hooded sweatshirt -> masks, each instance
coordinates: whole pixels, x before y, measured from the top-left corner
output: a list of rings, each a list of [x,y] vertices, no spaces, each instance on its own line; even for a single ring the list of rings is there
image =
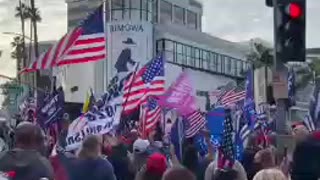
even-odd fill
[[[5,172],[7,172],[14,171],[16,175],[15,180],[38,180],[41,178],[47,178],[51,180],[53,180],[54,175],[53,174],[53,170],[51,166],[49,161],[38,152],[34,150],[13,149],[13,150],[0,154],[0,171]]]

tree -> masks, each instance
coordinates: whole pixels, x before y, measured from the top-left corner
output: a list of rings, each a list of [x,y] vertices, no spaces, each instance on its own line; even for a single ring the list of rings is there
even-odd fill
[[[11,87],[16,84],[14,81],[8,81],[5,83],[0,85],[0,89],[2,93],[1,93],[4,97],[4,101],[2,103],[2,107],[8,107],[10,104],[10,99],[9,95],[10,91],[9,92],[10,87]]]
[[[15,8],[15,16],[16,18],[20,18],[21,24],[22,41],[21,45],[23,49],[22,50],[23,58],[22,56],[23,63],[22,61],[22,66],[25,66],[25,57],[26,53],[25,48],[25,20],[28,19],[29,15],[28,14],[28,6],[27,8],[26,4],[22,3],[21,0],[19,0],[19,6]]]
[[[13,51],[11,53],[11,58],[16,59],[17,70],[20,71],[22,66],[23,66],[22,61],[24,57],[23,44],[23,38],[21,36],[17,36],[15,37],[14,38],[12,43],[11,41],[11,45],[13,49]]]
[[[247,60],[253,63],[254,68],[260,68],[265,66],[270,67],[274,66],[273,65],[273,59],[272,49],[264,46],[263,44],[259,43],[254,43],[252,48],[253,50],[247,56]]]

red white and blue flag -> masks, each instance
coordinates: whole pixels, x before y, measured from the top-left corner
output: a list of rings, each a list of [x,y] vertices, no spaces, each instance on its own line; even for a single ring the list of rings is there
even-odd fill
[[[197,111],[195,111],[187,116],[186,121],[185,134],[186,138],[190,138],[196,135],[202,129],[203,129],[206,123],[205,119],[201,112]]]
[[[153,130],[156,128],[158,122],[161,120],[162,116],[162,111],[155,98],[150,97],[147,99],[147,103],[141,106],[141,110],[140,114],[141,114],[142,131],[144,136],[148,134]]]
[[[162,95],[165,91],[165,86],[164,65],[164,61],[162,56],[158,56],[136,72],[133,72],[129,79],[125,83],[124,87],[123,104],[123,114],[129,114],[133,112],[139,108],[141,104],[146,102],[147,98],[150,96],[155,96]]]
[[[89,15],[80,25],[69,32],[59,40],[56,44],[51,47],[47,51],[43,53],[30,64],[29,67],[25,68],[22,72],[31,72],[44,69],[48,69],[56,66],[60,66],[74,64],[91,62],[98,61],[106,59],[106,40],[104,31],[103,14],[104,14],[102,4],[94,13]]]

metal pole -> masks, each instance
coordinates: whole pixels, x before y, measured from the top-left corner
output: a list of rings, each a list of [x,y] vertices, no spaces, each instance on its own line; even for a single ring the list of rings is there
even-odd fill
[[[287,72],[287,70],[281,58],[281,55],[280,57],[278,53],[282,51],[279,42],[278,44],[277,29],[279,24],[281,20],[280,19],[280,13],[278,8],[278,4],[277,0],[273,0],[274,14],[274,65],[273,72],[279,73],[280,76],[284,76]],[[287,99],[283,98],[278,98],[280,99],[276,99],[276,106],[277,104],[276,113],[276,120],[275,118],[276,124],[276,130],[278,134],[284,134],[286,133],[287,115]],[[275,91],[274,94],[276,93]]]

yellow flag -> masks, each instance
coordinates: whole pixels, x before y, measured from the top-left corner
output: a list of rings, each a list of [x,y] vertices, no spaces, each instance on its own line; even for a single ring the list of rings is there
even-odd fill
[[[90,99],[91,96],[88,91],[86,97],[84,104],[83,103],[83,108],[82,113],[87,113],[89,111]]]

